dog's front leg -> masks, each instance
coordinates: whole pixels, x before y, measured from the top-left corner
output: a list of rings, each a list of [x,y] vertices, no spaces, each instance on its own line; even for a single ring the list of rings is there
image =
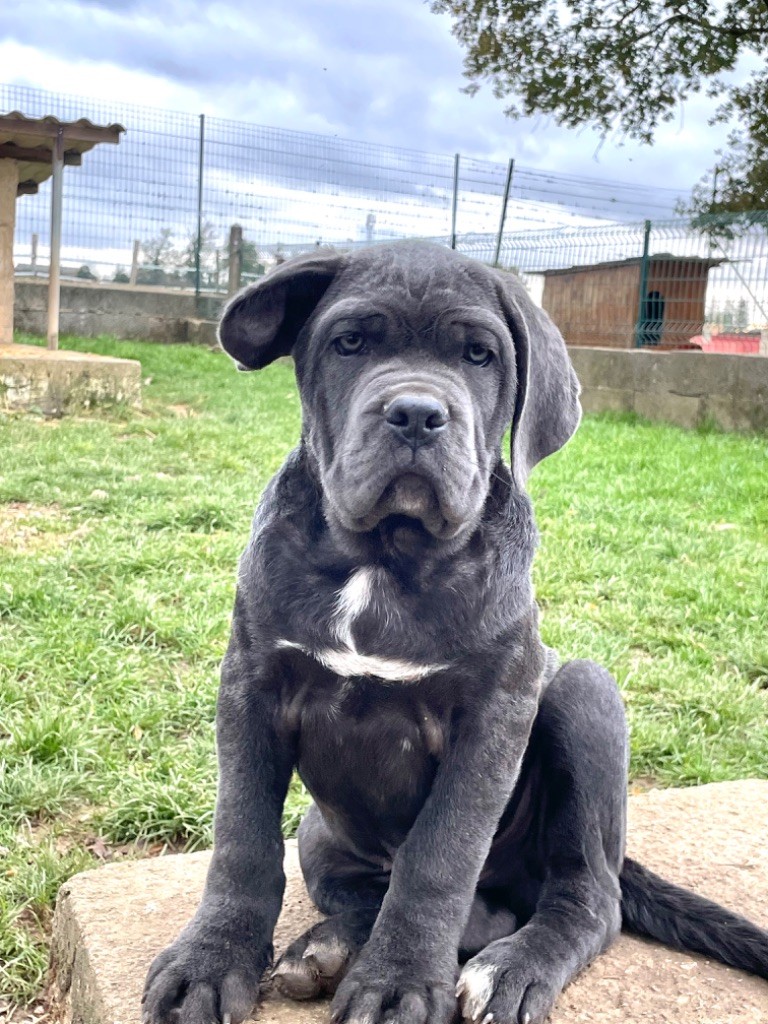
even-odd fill
[[[390,884],[370,939],[338,990],[332,1006],[332,1019],[340,1024],[444,1024],[453,1019],[456,1009],[455,988],[459,942],[470,911],[477,882],[499,820],[514,787],[538,705],[539,683],[531,681],[523,690],[512,693],[498,691],[483,699],[484,707],[465,713],[455,727],[448,751],[438,771],[430,796],[394,859]]]
[[[217,740],[219,763],[219,786],[216,809],[214,850],[201,903],[194,917],[171,946],[156,958],[148,972],[143,999],[143,1024],[211,1024],[217,1020],[237,1024],[246,1018],[257,1000],[260,979],[272,956],[272,937],[284,890],[281,814],[294,758],[275,732],[274,698],[260,679],[258,669],[230,648],[223,665],[217,712]]]

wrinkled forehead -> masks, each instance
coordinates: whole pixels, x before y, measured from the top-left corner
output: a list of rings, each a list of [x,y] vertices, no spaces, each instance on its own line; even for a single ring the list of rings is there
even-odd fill
[[[483,265],[472,262],[448,249],[434,249],[372,247],[355,254],[344,271],[328,291],[325,306],[342,294],[365,302],[366,297],[375,297],[378,303],[400,311],[411,319],[414,327],[429,325],[443,310],[459,307],[482,307],[501,316],[501,306],[493,277]]]

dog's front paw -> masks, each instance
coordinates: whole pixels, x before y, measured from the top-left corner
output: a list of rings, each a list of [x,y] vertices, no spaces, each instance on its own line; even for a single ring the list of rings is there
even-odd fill
[[[211,928],[193,922],[174,943],[156,957],[149,969],[142,999],[142,1024],[215,1024],[218,1020],[224,1024],[241,1024],[250,1014],[257,1001],[261,977],[271,958],[272,948],[268,942],[242,941],[243,930]]]
[[[462,1018],[475,1024],[543,1024],[552,1009],[565,981],[556,965],[548,963],[547,953],[531,949],[520,934],[493,942],[464,966],[456,987]]]
[[[455,1019],[456,1003],[454,988],[455,972],[453,968],[436,969],[419,972],[411,965],[365,962],[364,953],[358,960],[341,983],[332,1004],[331,1017],[334,1024],[448,1024]]]

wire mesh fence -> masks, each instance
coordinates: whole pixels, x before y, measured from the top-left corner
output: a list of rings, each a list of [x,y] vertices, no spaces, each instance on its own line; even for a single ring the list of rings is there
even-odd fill
[[[62,267],[64,276],[86,281],[190,291],[216,297],[254,279],[288,256],[327,243],[343,249],[406,237],[426,238],[518,272],[573,344],[654,345],[742,346],[738,351],[758,350],[768,319],[768,215],[754,215],[748,223],[692,223],[672,217],[679,195],[673,190],[514,167],[508,189],[508,164],[371,144],[214,118],[50,93],[18,86],[0,86],[0,111],[73,120],[85,116],[98,123],[120,122],[127,130],[118,147],[99,147],[85,156],[82,168],[66,168],[64,180]],[[19,198],[14,253],[17,275],[45,277],[49,250],[50,183],[44,183],[37,195]],[[126,321],[103,312],[105,329],[119,329]],[[498,233],[506,196],[504,231]]]
[[[231,225],[240,224],[247,247],[243,271],[257,273],[265,260],[316,244],[353,245],[404,237],[451,238],[455,156],[364,143],[333,137],[52,93],[25,87],[0,85],[0,110],[36,116],[50,114],[66,120],[85,116],[98,123],[120,122],[127,130],[119,147],[98,149],[86,157],[81,168],[67,170],[64,182],[63,264],[71,274],[120,282],[129,277],[138,241],[139,282],[221,290],[227,279],[228,241]],[[606,219],[633,219],[662,211],[670,215],[679,196],[674,190],[635,186],[516,167],[512,180],[506,219],[508,232],[537,227],[598,223]],[[458,237],[497,231],[508,165],[463,157],[459,161],[455,227]],[[18,203],[16,257],[21,270],[44,270],[49,248],[49,184]],[[33,235],[38,240],[33,260]]]
[[[672,347],[697,346],[710,351],[764,352],[768,325],[768,211],[740,217],[700,217],[694,222],[680,219],[642,222],[634,225],[617,225],[530,232],[504,237],[500,263],[518,272],[531,291],[556,322],[570,344],[630,347],[639,346]],[[478,258],[489,259],[489,243],[478,239],[465,248]]]

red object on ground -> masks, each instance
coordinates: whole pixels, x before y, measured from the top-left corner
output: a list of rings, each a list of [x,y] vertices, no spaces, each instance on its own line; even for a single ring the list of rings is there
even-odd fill
[[[697,336],[691,339],[692,343],[699,345],[703,351],[710,352],[752,354],[757,354],[759,350],[760,338],[758,334],[723,333],[716,335],[712,335],[709,341],[702,336]]]

